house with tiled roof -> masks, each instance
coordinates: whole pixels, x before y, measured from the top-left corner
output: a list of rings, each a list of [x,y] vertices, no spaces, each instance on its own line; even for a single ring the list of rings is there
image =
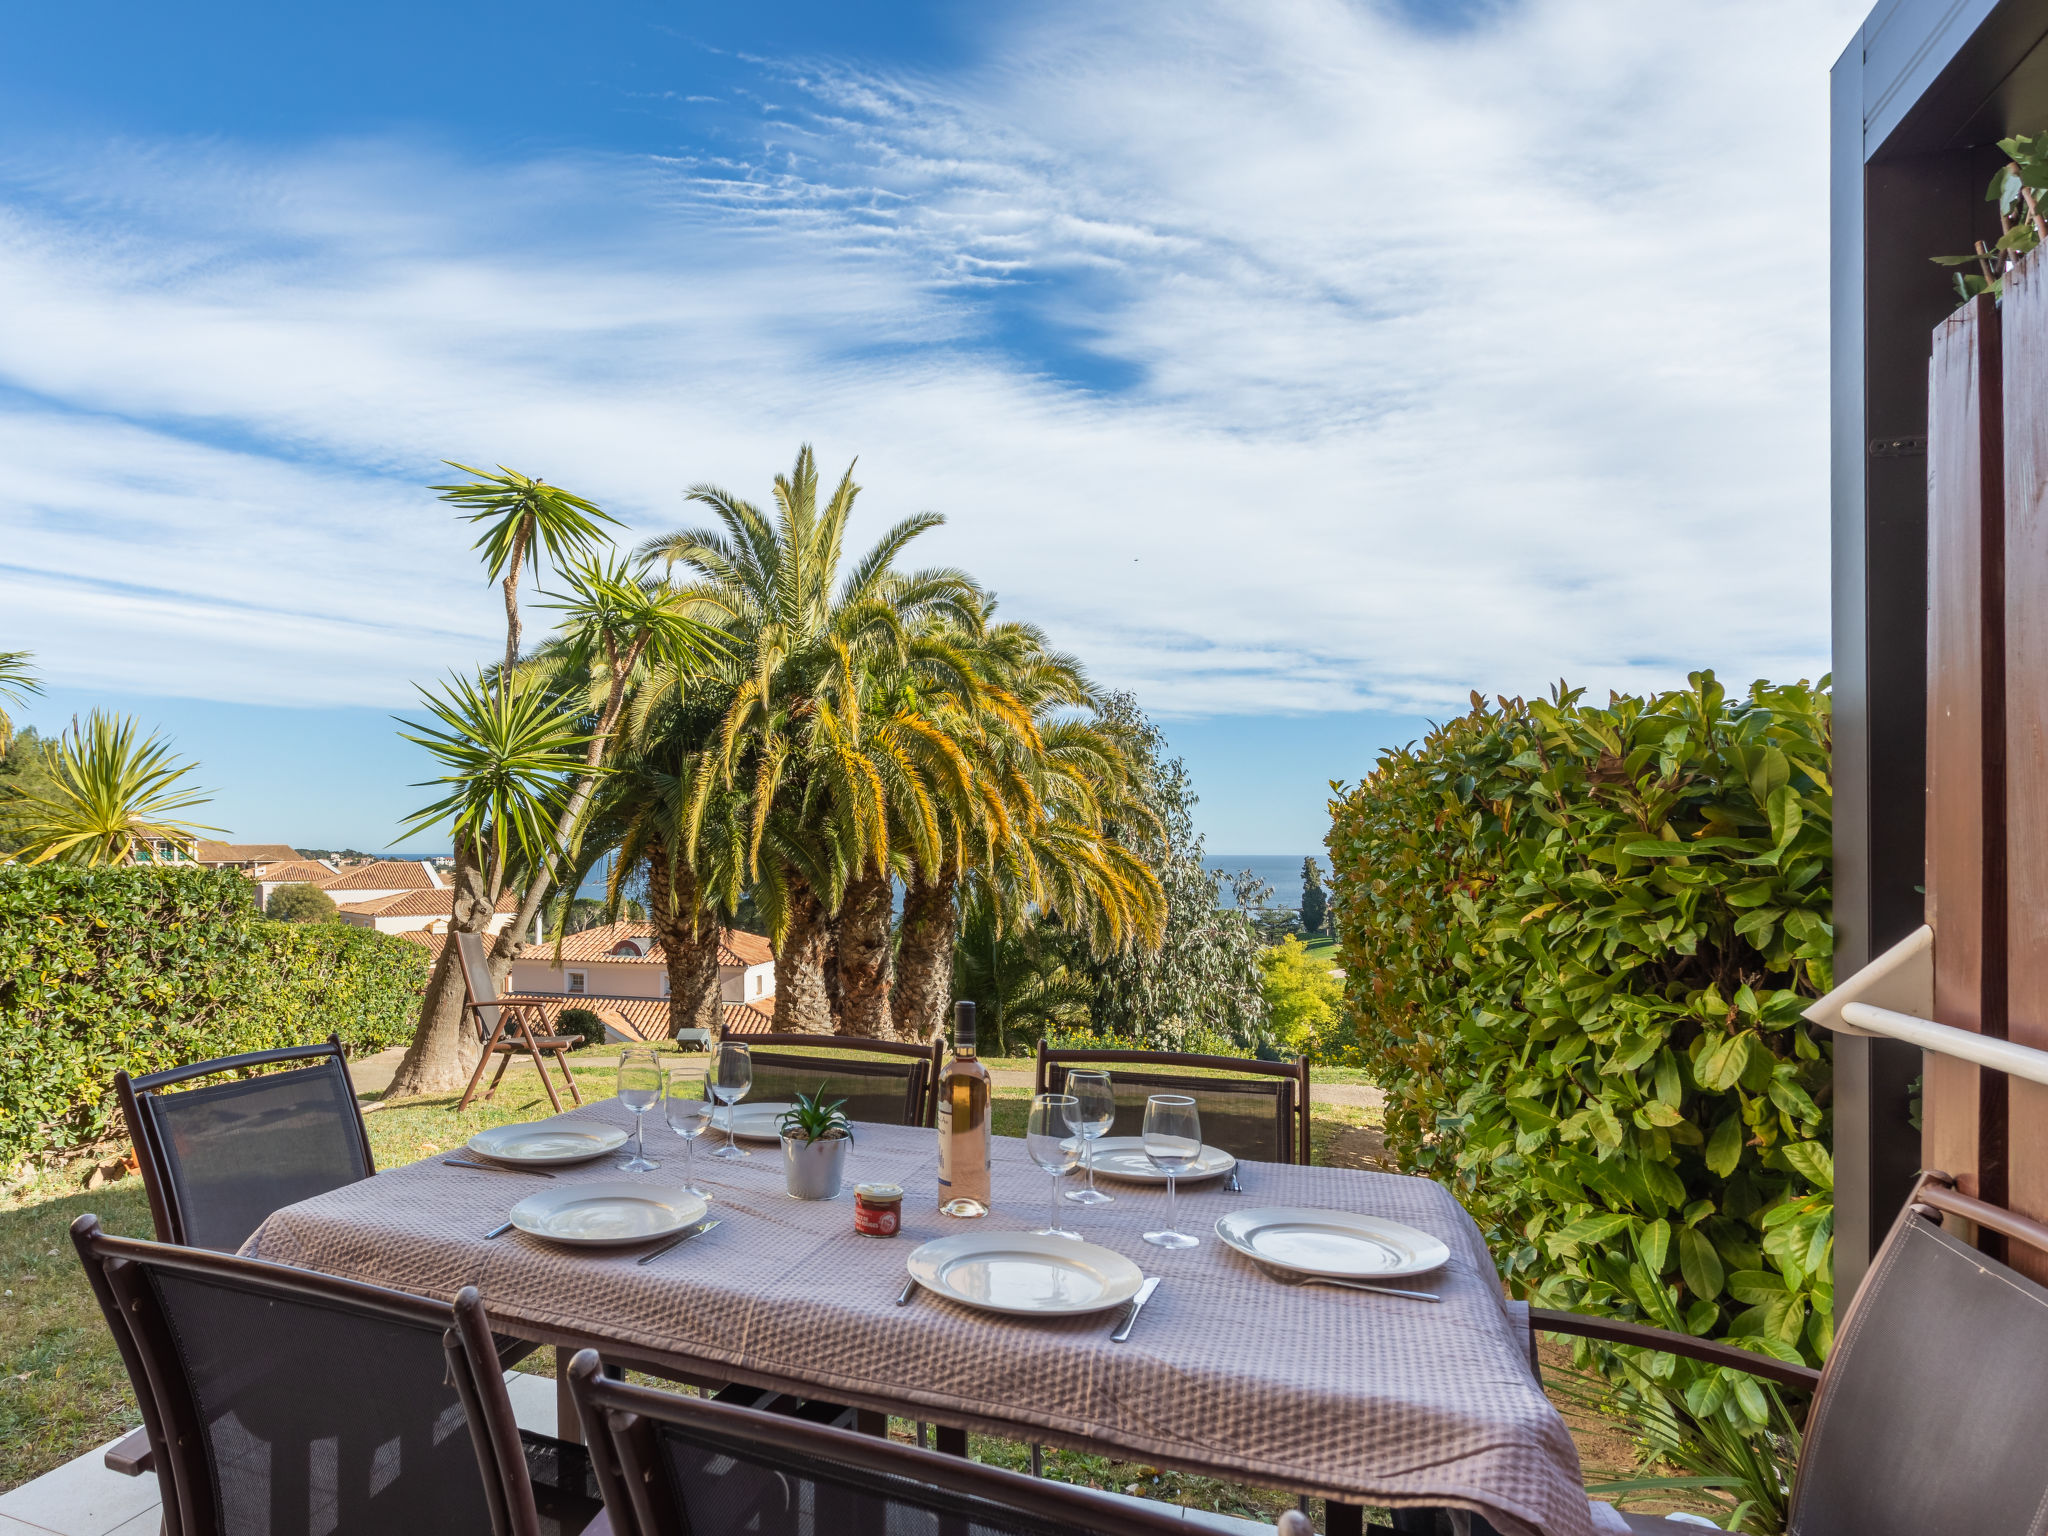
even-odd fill
[[[559,959],[553,942],[525,945],[511,964],[511,989],[523,995],[602,998],[623,1001],[667,998],[668,990],[666,959],[649,923],[618,922],[567,934],[561,941]],[[734,1008],[772,1016],[776,971],[772,949],[764,937],[738,930],[720,930],[719,965],[721,1001],[730,1015]]]
[[[284,885],[305,884],[321,887],[339,872],[333,865],[319,860],[296,859],[268,864],[251,876],[258,888],[258,907],[266,907],[273,893]]]
[[[337,915],[344,922],[392,934],[425,933],[446,933],[452,921],[454,892],[451,886],[398,892],[365,901],[346,901],[347,893],[331,885],[325,888],[337,901]],[[509,889],[501,894],[494,913],[483,930],[492,936],[502,931],[517,914],[520,892]]]

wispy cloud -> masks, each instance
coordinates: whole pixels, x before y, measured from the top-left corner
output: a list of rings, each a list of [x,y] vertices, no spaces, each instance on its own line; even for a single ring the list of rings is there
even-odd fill
[[[109,145],[0,166],[0,457],[0,644],[34,645],[61,680],[262,701],[396,703],[409,681],[489,654],[494,617],[458,527],[422,487],[440,457],[508,462],[603,498],[645,534],[685,520],[679,488],[706,478],[754,495],[807,437],[831,464],[860,453],[870,523],[929,506],[951,516],[929,554],[969,566],[1108,677],[1172,713],[1442,707],[1471,688],[1646,684],[1710,663],[1739,678],[1825,666],[1825,68],[1855,20],[1849,4],[1638,7],[1532,0],[1446,32],[1332,0],[1077,9],[992,36],[983,64],[940,79],[825,61],[764,61],[752,104],[728,92],[718,134],[686,156],[561,158],[490,170],[386,141],[285,158],[230,144]]]

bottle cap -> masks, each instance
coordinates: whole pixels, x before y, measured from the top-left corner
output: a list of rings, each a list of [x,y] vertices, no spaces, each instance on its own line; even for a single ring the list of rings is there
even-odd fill
[[[974,1049],[976,1044],[976,1006],[974,1002],[963,1000],[955,1003],[955,1048]]]

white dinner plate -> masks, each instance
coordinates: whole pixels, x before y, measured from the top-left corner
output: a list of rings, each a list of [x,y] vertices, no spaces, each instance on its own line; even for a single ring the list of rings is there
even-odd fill
[[[554,1242],[582,1246],[603,1246],[642,1242],[675,1233],[703,1218],[709,1208],[705,1200],[684,1190],[620,1181],[610,1181],[551,1188],[521,1200],[507,1214],[517,1229]]]
[[[1168,1179],[1145,1154],[1141,1137],[1104,1137],[1093,1143],[1092,1160],[1098,1176],[1136,1182],[1164,1185]],[[1201,1149],[1199,1168],[1193,1171],[1175,1176],[1182,1182],[1219,1177],[1229,1173],[1236,1165],[1235,1156],[1221,1149],[1204,1144]]]
[[[980,1309],[1021,1316],[1064,1316],[1097,1312],[1123,1304],[1135,1294],[1144,1278],[1136,1264],[1126,1257],[1093,1244],[1039,1234],[991,1231],[932,1240],[910,1253],[907,1270],[919,1285],[937,1294]]]
[[[553,1166],[588,1161],[616,1150],[628,1140],[628,1131],[599,1122],[570,1120],[502,1125],[479,1132],[467,1142],[467,1150],[486,1159],[516,1166]]]
[[[1451,1255],[1442,1240],[1392,1220],[1333,1210],[1310,1208],[1261,1208],[1233,1212],[1216,1221],[1216,1235],[1227,1245],[1264,1264],[1301,1273],[1341,1278],[1388,1278],[1419,1275],[1440,1267]]]
[[[711,1124],[716,1133],[724,1134],[731,1123],[733,1135],[740,1139],[780,1141],[779,1125],[783,1115],[795,1106],[788,1102],[742,1103],[736,1106],[720,1106],[714,1110]]]

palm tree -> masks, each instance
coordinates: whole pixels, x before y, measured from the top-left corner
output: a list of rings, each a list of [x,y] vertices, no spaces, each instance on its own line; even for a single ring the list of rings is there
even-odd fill
[[[29,864],[54,860],[91,866],[137,862],[139,846],[162,841],[185,842],[193,832],[222,830],[185,821],[177,813],[208,802],[208,794],[179,784],[195,765],[172,759],[168,745],[154,735],[137,743],[135,721],[93,711],[82,728],[75,723],[60,742],[51,783],[15,802],[14,812],[22,842],[15,855]]]
[[[637,575],[624,561],[614,559],[573,562],[565,572],[570,590],[565,601],[552,605],[563,612],[560,638],[546,652],[554,686],[575,685],[582,695],[574,706],[592,722],[584,765],[564,805],[554,847],[575,868],[586,814],[630,695],[651,668],[670,679],[688,678],[724,647],[716,629],[690,616],[682,599],[667,585]],[[535,865],[517,916],[500,937],[499,953],[507,958],[532,925],[554,878],[552,862]]]
[[[40,681],[28,667],[34,653],[26,651],[0,651],[0,697],[18,704],[26,703],[28,697],[42,692]],[[13,723],[5,710],[0,708],[0,755],[4,755],[13,740]]]
[[[695,574],[681,594],[715,614],[732,650],[720,673],[730,699],[705,750],[714,772],[696,775],[681,857],[693,862],[716,796],[722,791],[745,795],[744,867],[777,950],[776,1028],[824,1034],[833,1028],[824,972],[829,925],[853,882],[864,881],[856,908],[871,918],[874,889],[890,878],[892,791],[903,791],[903,771],[890,765],[890,734],[863,717],[873,673],[914,659],[913,629],[934,620],[970,630],[981,622],[982,595],[965,573],[945,568],[901,574],[894,563],[910,541],[944,521],[930,512],[901,520],[842,575],[843,535],[859,490],[849,469],[821,509],[815,456],[804,446],[790,474],[775,478],[775,517],[717,487],[698,485],[689,497],[713,509],[717,528],[685,530],[643,545],[643,554]],[[865,993],[857,1005],[864,1026],[878,1015]]]
[[[527,682],[501,676],[495,688],[484,675],[453,678],[440,693],[420,689],[432,723],[405,722],[404,739],[426,748],[447,771],[419,787],[446,787],[441,797],[409,817],[400,839],[445,823],[451,827],[456,862],[450,933],[423,998],[415,1036],[392,1081],[387,1098],[458,1091],[474,1065],[478,1042],[463,1021],[464,994],[454,936],[486,929],[509,882],[525,870],[554,866],[560,819],[590,738],[547,692]]]
[[[617,522],[590,501],[500,465],[496,476],[451,460],[445,464],[478,478],[473,482],[429,487],[441,493],[441,499],[469,510],[468,520],[487,524],[474,547],[483,550],[489,580],[502,580],[507,626],[504,672],[508,677],[517,664],[521,626],[517,603],[517,588],[522,564],[537,544],[558,567],[588,552],[603,533],[597,524]]]

